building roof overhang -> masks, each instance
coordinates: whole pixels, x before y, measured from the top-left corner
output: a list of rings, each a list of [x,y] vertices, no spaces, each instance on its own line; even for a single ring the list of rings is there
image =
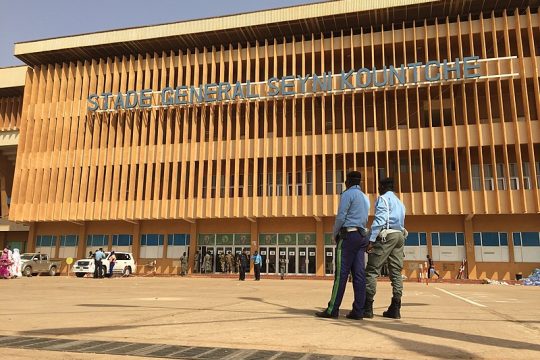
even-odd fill
[[[27,64],[32,66],[43,64],[82,60],[184,49],[189,49],[241,43],[263,42],[267,40],[289,38],[294,35],[327,33],[350,28],[357,29],[394,23],[411,22],[415,20],[440,18],[506,9],[522,8],[538,0],[513,0],[495,1],[473,0],[380,0],[374,1],[339,0],[327,1],[276,9],[148,26],[121,29],[16,43],[14,55]]]
[[[16,66],[10,67],[0,68],[0,97],[14,96],[21,95],[23,91],[25,85],[26,77],[28,66]]]

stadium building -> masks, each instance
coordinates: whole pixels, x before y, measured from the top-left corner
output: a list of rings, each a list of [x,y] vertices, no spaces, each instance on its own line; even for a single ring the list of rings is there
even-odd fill
[[[396,191],[407,207],[406,275],[416,277],[419,263],[430,253],[444,278],[456,277],[463,259],[467,262],[465,277],[507,279],[522,271],[525,275],[540,264],[540,88],[540,23],[537,1],[429,0],[393,0],[365,1],[341,0],[204,19],[15,43],[14,55],[28,66],[0,69],[0,245],[10,245],[60,258],[80,258],[99,247],[132,251],[141,269],[156,259],[158,273],[176,274],[181,253],[189,251],[191,271],[195,252],[212,252],[214,272],[222,271],[218,253],[258,249],[264,257],[263,273],[278,273],[279,258],[286,258],[288,274],[332,276],[334,256],[331,231],[346,173],[358,169],[363,174],[362,187],[374,205],[378,178],[389,176],[396,178]]]

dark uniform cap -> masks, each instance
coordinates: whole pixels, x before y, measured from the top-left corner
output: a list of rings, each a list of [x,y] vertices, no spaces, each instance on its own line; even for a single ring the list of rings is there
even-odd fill
[[[357,171],[352,171],[347,174],[347,180],[361,180],[361,173]]]
[[[384,189],[387,190],[392,190],[394,187],[394,179],[390,177],[386,177],[388,178],[384,178],[379,181],[379,186]]]

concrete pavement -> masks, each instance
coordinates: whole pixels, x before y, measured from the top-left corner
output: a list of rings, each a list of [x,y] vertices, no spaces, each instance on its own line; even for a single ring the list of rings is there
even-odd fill
[[[209,278],[156,278],[140,277],[105,279],[50,277],[39,277],[0,281],[2,303],[0,335],[26,336],[86,340],[126,341],[189,346],[269,350],[398,359],[434,358],[540,359],[540,288],[482,285],[406,283],[401,320],[390,320],[377,316],[373,320],[353,321],[344,318],[352,304],[352,288],[346,291],[340,319],[320,319],[313,316],[314,311],[322,309],[329,299],[332,282],[317,280],[263,280],[259,282]],[[389,303],[391,295],[390,283],[384,282],[379,285],[374,307],[379,316]],[[17,358],[33,358],[35,350],[1,349]],[[41,351],[41,358],[58,358],[56,353]],[[86,358],[84,354],[66,354],[66,359]]]

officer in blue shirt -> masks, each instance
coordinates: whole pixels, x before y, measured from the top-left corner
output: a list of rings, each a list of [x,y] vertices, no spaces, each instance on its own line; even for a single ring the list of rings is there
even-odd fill
[[[262,264],[262,258],[258,251],[255,251],[254,254],[253,259],[255,276],[255,280],[258,281],[260,280],[260,272]]]
[[[387,311],[383,312],[384,317],[400,319],[400,312],[403,287],[402,275],[404,252],[404,241],[407,235],[407,232],[404,226],[405,212],[405,208],[403,204],[393,192],[394,182],[392,178],[380,179],[379,186],[379,195],[375,207],[375,217],[371,229],[370,242],[368,248],[368,263],[366,269],[366,278],[367,282],[365,308],[364,306],[363,318],[373,318],[373,301],[376,291],[376,280],[379,275],[381,267],[388,261],[389,274],[392,286],[393,292],[392,302]]]
[[[360,190],[361,172],[354,171],[347,174],[346,184],[347,188],[342,194],[337,215],[335,221],[333,234],[336,240],[336,256],[335,275],[331,298],[326,309],[314,315],[325,318],[338,318],[339,310],[347,283],[348,276],[352,270],[354,295],[353,309],[346,318],[361,320],[364,306],[366,289],[364,255],[369,242],[366,226],[370,206],[368,197]]]
[[[106,256],[102,248],[99,248],[99,250],[95,252],[94,256],[95,264],[95,277],[99,278],[103,278],[104,277],[104,273],[103,269],[102,260],[106,258]]]

